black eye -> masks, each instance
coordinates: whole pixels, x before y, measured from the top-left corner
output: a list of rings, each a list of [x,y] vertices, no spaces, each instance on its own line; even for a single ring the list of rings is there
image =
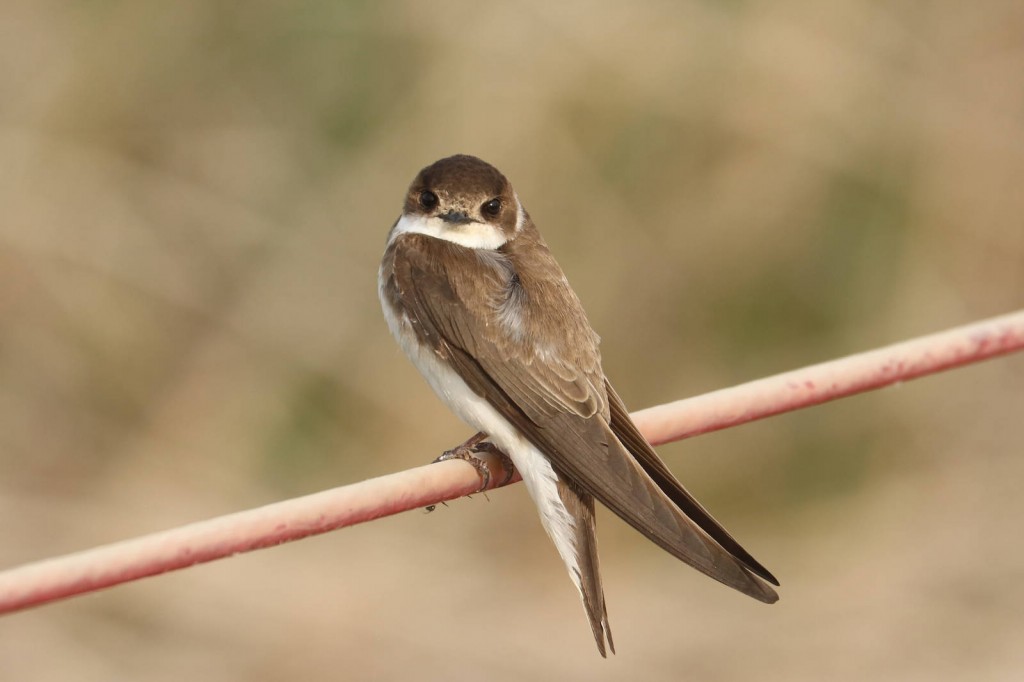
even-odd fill
[[[424,190],[419,197],[419,202],[422,207],[428,210],[434,209],[439,204],[439,200],[436,194],[428,190]]]
[[[491,217],[495,217],[500,213],[501,207],[501,203],[500,199],[494,198],[483,204],[482,209],[483,213]]]

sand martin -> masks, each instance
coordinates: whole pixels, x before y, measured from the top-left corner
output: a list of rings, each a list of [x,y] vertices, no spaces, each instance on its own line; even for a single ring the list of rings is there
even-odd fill
[[[538,508],[542,521],[582,598],[600,652],[614,651],[599,569],[595,529],[594,499],[674,556],[716,580],[768,604],[777,601],[777,593],[765,583],[779,584],[681,485],[642,436],[602,370],[598,335],[592,330],[580,302],[508,180],[496,168],[473,156],[457,155],[437,161],[420,171],[407,192],[402,215],[391,229],[379,273],[379,294],[389,327],[403,349],[447,407],[510,457]]]

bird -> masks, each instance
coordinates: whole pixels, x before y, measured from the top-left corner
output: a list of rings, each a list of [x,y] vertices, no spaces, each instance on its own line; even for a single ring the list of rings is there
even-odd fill
[[[486,438],[511,459],[537,508],[542,523],[581,597],[600,655],[614,650],[598,559],[595,518],[595,499],[667,552],[711,578],[767,604],[777,601],[778,580],[755,560],[678,481],[638,430],[602,368],[598,339],[578,298],[510,182],[497,168],[474,156],[457,153],[422,168],[408,188],[402,213],[390,230],[378,275],[378,292],[389,329],[401,348],[450,410],[479,433],[465,443],[468,447]],[[464,447],[455,454],[463,459],[470,448]]]

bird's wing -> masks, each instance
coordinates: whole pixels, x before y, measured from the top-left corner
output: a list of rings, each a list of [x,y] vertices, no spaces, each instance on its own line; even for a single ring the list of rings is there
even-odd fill
[[[482,257],[478,252],[419,235],[402,235],[391,274],[393,291],[419,338],[449,363],[459,376],[552,461],[553,467],[665,550],[709,576],[768,604],[779,598],[773,590],[751,574],[738,560],[676,506],[617,437],[607,421],[608,407],[596,339],[583,314],[575,298],[558,301],[563,325],[585,325],[586,335],[571,326],[523,339],[493,323],[493,318],[480,315],[480,305],[465,305],[468,299],[486,297],[499,307],[508,296],[522,296],[515,314],[525,316],[549,310],[551,302],[531,301],[530,281],[521,281],[498,268],[487,269],[484,277],[478,263],[457,261]],[[571,336],[569,343],[551,341]],[[463,273],[477,274],[468,280]]]
[[[693,521],[725,549],[755,574],[777,586],[779,582],[768,570],[752,557],[704,507],[689,493],[661,460],[633,422],[622,400],[606,380],[606,385],[610,408],[610,427],[620,442],[624,445],[663,492]]]

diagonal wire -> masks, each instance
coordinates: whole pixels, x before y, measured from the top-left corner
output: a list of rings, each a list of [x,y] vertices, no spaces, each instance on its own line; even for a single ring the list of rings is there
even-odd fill
[[[480,488],[480,478],[474,468],[455,460],[420,467],[289,500],[18,567],[0,573],[0,615],[142,578],[298,539],[471,494]],[[1018,351],[1024,350],[1024,310],[1017,312],[683,400],[642,410],[633,415],[639,429],[654,444],[661,444],[822,403]],[[488,455],[492,482],[504,481],[498,456]]]

